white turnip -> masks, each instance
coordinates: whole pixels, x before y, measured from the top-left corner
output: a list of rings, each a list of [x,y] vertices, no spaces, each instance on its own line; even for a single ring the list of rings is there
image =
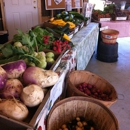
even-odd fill
[[[23,103],[18,100],[14,99],[7,99],[3,100],[0,100],[0,114],[8,117],[13,119],[20,120],[20,121],[25,119],[28,115],[29,112],[27,108]]]
[[[4,87],[7,80],[7,74],[5,70],[0,66],[0,90],[4,88],[2,87]]]
[[[28,67],[23,74],[22,79],[23,77],[23,81],[25,85],[33,84],[37,84],[39,86],[43,88],[49,87],[53,85],[58,81],[59,77],[57,73],[52,70],[44,70],[38,67]]]
[[[2,65],[2,67],[6,72],[8,76],[8,78],[18,78],[22,75],[26,68],[26,64],[24,60],[20,60],[18,61],[12,62]]]
[[[29,85],[23,88],[23,90],[20,97],[22,101],[25,105],[29,107],[33,107],[39,105],[42,101],[44,97],[44,94],[42,88],[37,85],[33,84]]]
[[[23,84],[21,83],[22,82],[17,79],[8,79],[6,82],[6,83],[1,93],[1,98],[11,98],[16,97],[14,98],[19,98],[21,93],[23,89]]]

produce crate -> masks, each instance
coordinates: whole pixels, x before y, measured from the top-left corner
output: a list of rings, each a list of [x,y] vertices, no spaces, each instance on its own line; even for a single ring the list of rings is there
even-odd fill
[[[123,17],[115,17],[115,20],[127,20],[127,16]]]
[[[74,34],[76,34],[79,30],[79,26],[77,26],[72,30],[74,30]]]
[[[111,18],[98,18],[98,21],[101,22],[105,21],[106,22],[107,21],[111,21]]]
[[[43,27],[41,28],[49,27],[53,29],[57,27],[57,25],[52,24],[47,21],[41,24],[37,25],[38,26]],[[80,27],[77,26],[76,28],[71,30],[71,32],[67,35],[71,38],[69,39],[73,38],[74,34],[78,32],[76,31],[80,30],[78,28]],[[35,27],[32,27],[33,30],[36,26],[33,26]]]
[[[7,117],[2,115],[0,115],[0,127],[4,130],[9,130],[7,129],[14,130],[28,130],[26,129],[30,130],[34,130],[38,121],[42,115],[41,115],[43,111],[42,111],[46,102],[48,99],[50,94],[50,90],[49,89],[45,96],[42,102],[39,106],[33,108],[29,108],[29,116],[23,121],[18,121]]]
[[[41,117],[43,112],[44,112],[44,107],[50,96],[50,93],[51,89],[53,86],[52,87],[48,87],[46,90],[45,95],[42,102],[40,103],[41,104],[35,107],[29,108],[28,107],[29,113],[28,117],[25,119],[26,120],[20,121],[13,119],[10,118],[2,115],[0,113],[0,127],[4,129],[2,130],[8,130],[6,129],[15,130],[34,130],[38,122]],[[55,61],[49,69],[52,70],[54,70],[59,64],[60,59],[66,50],[65,50],[61,53],[54,52],[55,51],[44,49],[46,50],[42,50],[46,53],[51,51],[52,53],[53,51],[55,55]],[[8,42],[5,44],[11,44],[12,41]]]
[[[85,26],[85,22],[84,21],[80,23],[79,26],[79,31]]]
[[[130,10],[122,10],[122,12],[126,14],[127,18],[127,20],[130,20]]]
[[[46,53],[49,52],[53,52],[55,56],[54,58],[55,62],[45,69],[49,70],[53,70],[56,64],[58,65],[58,62],[62,56],[64,54],[66,50],[64,50],[60,53],[54,51],[49,49],[44,49],[42,50]],[[6,42],[5,44],[12,44],[12,41],[8,41],[10,42]],[[1,62],[0,65],[2,65]]]
[[[114,13],[114,20],[127,20],[127,15],[123,12],[120,10],[116,10]]]
[[[111,21],[112,18],[111,17],[107,18],[108,17],[103,18],[99,18],[93,14],[92,17],[92,19],[99,22],[101,22],[105,21],[103,22],[107,21]]]

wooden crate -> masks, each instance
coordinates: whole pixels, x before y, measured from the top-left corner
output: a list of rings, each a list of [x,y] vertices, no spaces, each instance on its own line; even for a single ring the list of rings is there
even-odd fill
[[[124,12],[127,16],[127,20],[130,20],[130,10],[122,10],[122,12]]]
[[[49,27],[53,29],[58,27],[57,26],[57,25],[52,24],[47,21],[45,22],[38,25],[36,25],[42,27],[42,28]],[[70,33],[68,35],[70,38],[71,40],[73,38],[74,34],[78,32],[79,30],[79,26],[75,27],[77,28],[72,29]],[[34,26],[34,27],[31,28],[33,29],[37,26]],[[59,37],[61,36],[59,35],[58,35]],[[55,33],[54,36],[56,35]]]
[[[102,22],[105,21],[103,22],[110,21],[111,21],[111,18],[98,18],[99,23],[100,22]]]
[[[50,111],[49,116],[48,114],[47,125],[47,130],[59,130],[60,127],[64,124],[70,122],[77,117],[83,117],[87,120],[92,120],[95,124],[95,130],[119,130],[119,127],[118,122],[115,116],[110,109],[109,109],[104,105],[96,100],[95,100],[91,98],[80,96],[79,97],[75,96],[74,97],[70,97],[62,100],[58,102],[54,105]]]
[[[30,130],[34,130],[36,125],[38,121],[42,115],[41,114],[45,104],[46,104],[46,102],[48,99],[50,94],[50,90],[49,89],[45,96],[43,100],[39,106],[33,108],[29,108],[29,114],[27,118],[23,121],[18,121],[14,119],[12,119],[2,115],[0,115],[0,127],[4,130],[9,130],[7,129],[14,130],[25,130],[29,129]]]
[[[55,62],[49,67],[45,69],[49,70],[53,70],[55,66],[58,62],[62,56],[65,52],[67,50],[64,50],[60,53],[54,51],[49,49],[43,49],[43,52],[47,53],[48,52],[53,52],[55,56],[54,58]],[[10,42],[6,42],[5,44],[12,44],[12,41],[8,41]],[[0,62],[0,67],[2,65]]]
[[[24,120],[22,121],[18,121],[14,119],[9,118],[0,114],[0,127],[1,127],[5,130],[9,129],[12,130],[25,130],[29,129],[30,130],[34,130],[38,122],[42,115],[44,107],[46,103],[50,96],[50,94],[51,88],[54,86],[47,88],[45,94],[45,95],[42,102],[37,106],[36,107],[28,108],[29,112],[29,113],[28,117]],[[55,52],[52,50],[44,49],[46,50],[42,50],[46,53],[49,52],[53,52],[55,55],[55,61],[49,69],[51,70],[55,69],[55,67],[60,63],[58,63],[63,54],[64,54],[65,50],[60,53]],[[11,44],[12,41],[10,41],[5,44]]]

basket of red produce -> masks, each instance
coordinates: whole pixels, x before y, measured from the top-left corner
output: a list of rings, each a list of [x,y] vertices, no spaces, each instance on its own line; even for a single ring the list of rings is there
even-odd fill
[[[101,102],[108,107],[109,107],[114,103],[116,102],[117,98],[117,94],[115,88],[107,81],[103,78],[95,74],[88,71],[82,70],[77,70],[72,72],[71,72],[68,77],[67,82],[67,90],[66,95],[67,97],[74,96],[85,96],[93,98]]]

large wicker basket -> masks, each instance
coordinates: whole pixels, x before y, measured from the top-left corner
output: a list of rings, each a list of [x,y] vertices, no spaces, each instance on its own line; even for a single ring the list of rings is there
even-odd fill
[[[111,99],[110,101],[106,101],[98,99],[96,99],[100,102],[101,102],[108,107],[109,107],[114,103],[117,101],[117,94],[115,88],[107,81],[103,78],[95,74],[88,71],[82,70],[77,70],[72,72],[71,72],[68,77],[67,82],[68,86],[67,84],[67,90],[66,95],[67,97],[74,96],[85,96],[93,98],[94,97],[89,96],[86,94],[77,89],[77,85],[78,85],[84,82],[88,83],[95,86],[102,91],[109,92]]]
[[[111,29],[107,29],[102,31],[101,30],[101,35],[103,38],[110,39],[117,39],[119,34],[119,31]]]
[[[62,100],[58,102],[54,105],[50,111],[49,116],[48,114],[47,125],[47,130],[59,130],[59,129],[61,126],[62,125],[73,120],[75,117],[79,117],[81,116],[85,118],[87,120],[92,120],[95,124],[95,130],[119,130],[118,122],[115,116],[112,112],[111,110],[101,103],[96,100],[87,97],[79,96],[73,96],[75,97],[70,97]]]
[[[117,40],[116,38],[114,39],[109,39],[102,37],[103,44],[104,43],[109,44],[116,44]]]
[[[119,33],[119,31],[111,29],[108,29],[101,31],[101,37],[103,42],[107,44],[115,44],[117,40]]]

